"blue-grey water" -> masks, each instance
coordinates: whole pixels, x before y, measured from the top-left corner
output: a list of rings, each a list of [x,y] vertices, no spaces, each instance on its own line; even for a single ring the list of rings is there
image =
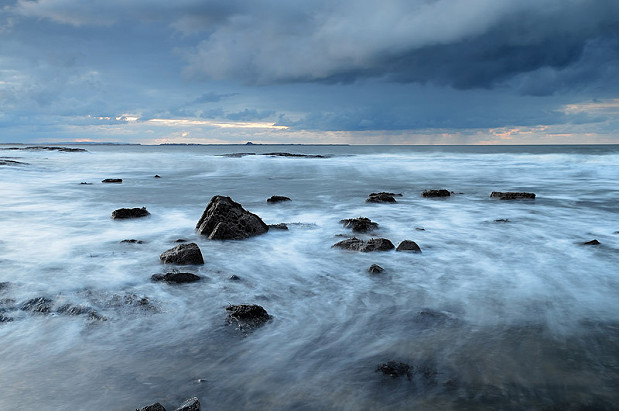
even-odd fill
[[[88,152],[0,150],[0,156],[29,164],[0,164],[0,314],[6,321],[0,323],[0,410],[131,410],[157,401],[172,410],[188,397],[197,396],[206,410],[547,409],[618,409],[619,401],[619,146],[511,147],[322,146],[85,146]],[[290,228],[241,241],[210,241],[193,230],[211,196],[228,195],[269,224],[285,222]],[[374,236],[389,238],[395,245],[406,239],[417,241],[423,254],[394,252],[356,253],[330,247],[351,233],[338,220],[366,216],[380,225]],[[182,268],[205,277],[198,283],[179,285],[151,282],[151,275],[167,271],[158,258],[180,238],[199,244],[206,264]],[[226,321],[226,306],[245,303],[262,305],[274,318],[263,327],[244,333]],[[410,377],[391,378],[375,370],[386,361],[405,362],[413,368]],[[115,208],[144,206],[152,213],[148,218],[123,221],[110,219]],[[502,201],[489,198],[491,191],[524,191],[538,194],[534,201]],[[378,191],[402,193],[395,204],[365,204],[367,194]],[[324,158],[252,156],[227,157],[220,154],[284,152],[328,155]],[[57,312],[65,304],[88,307],[106,320]],[[20,309],[25,302],[40,296],[51,300],[47,314]],[[456,193],[445,199],[422,198],[422,190],[443,187]],[[289,196],[293,201],[270,206],[265,200],[272,195]],[[375,262],[386,269],[382,274],[369,274],[366,269]],[[103,178],[123,178],[123,184],[102,184]],[[594,238],[602,244],[594,246],[581,245]],[[125,239],[142,240],[142,244],[120,243]]]

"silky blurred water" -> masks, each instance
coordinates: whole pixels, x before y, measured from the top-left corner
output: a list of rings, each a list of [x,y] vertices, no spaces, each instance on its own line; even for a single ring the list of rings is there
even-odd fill
[[[0,410],[129,410],[158,401],[172,410],[190,396],[198,396],[205,409],[231,410],[346,409],[614,409],[619,408],[619,146],[512,147],[324,146],[254,146],[86,146],[88,152],[0,151],[0,156],[29,164],[0,166],[0,315],[14,319],[0,324]],[[195,225],[211,196],[228,195],[269,224],[285,222],[290,228],[241,241],[211,241],[194,233]],[[380,225],[374,236],[388,238],[396,245],[404,239],[415,240],[424,253],[356,253],[330,248],[350,233],[338,220],[366,216]],[[205,259],[205,266],[183,268],[206,278],[196,284],[176,285],[150,282],[150,275],[167,272],[158,256],[181,238],[199,244]],[[274,317],[268,324],[247,334],[226,323],[227,304],[260,304]],[[413,375],[394,379],[375,371],[378,365],[392,360],[412,365]],[[110,219],[116,208],[145,206],[152,213],[148,218],[123,221]],[[501,201],[488,198],[491,191],[524,191],[537,193],[535,201]],[[38,296],[53,300],[50,314],[21,311],[21,304]],[[107,320],[56,313],[63,304],[88,306]],[[395,204],[365,204],[367,194],[378,191],[402,193]],[[443,187],[456,193],[445,199],[422,198],[422,190]],[[259,155],[270,152],[321,154],[326,158],[278,157]],[[272,195],[285,195],[293,201],[271,205],[265,200]],[[386,270],[373,276],[366,269],[375,262]],[[123,184],[102,184],[103,178],[123,178]],[[242,152],[258,153],[240,158],[221,155]],[[142,244],[120,243],[125,239],[142,240]],[[595,238],[599,246],[581,245]]]

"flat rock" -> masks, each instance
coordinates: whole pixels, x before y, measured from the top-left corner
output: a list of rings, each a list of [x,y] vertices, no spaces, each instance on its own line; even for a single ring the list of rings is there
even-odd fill
[[[379,193],[371,193],[366,200],[366,202],[371,203],[396,203],[393,193],[388,193],[383,192]]]
[[[145,217],[150,215],[145,206],[140,208],[124,208],[118,209],[113,211],[112,216],[113,219],[119,219],[138,218]]]
[[[581,245],[598,245],[602,244],[596,239],[593,239],[593,240],[581,243],[583,244]]]
[[[135,410],[137,411],[166,411],[165,407],[164,407],[159,403],[158,402],[138,409]]]
[[[216,239],[221,240],[234,239],[239,240],[262,234],[267,232],[269,228],[258,216],[244,209],[240,204],[235,202],[229,197],[216,195],[212,198],[206,208],[197,224],[196,228],[199,234],[206,235],[210,239]]]
[[[497,198],[501,200],[510,200],[531,199],[535,199],[536,195],[534,193],[520,192],[492,192],[490,196],[492,198]]]
[[[367,252],[376,251],[385,251],[392,250],[394,246],[391,241],[385,238],[373,238],[369,240],[363,240],[353,237],[339,242],[333,245],[332,247],[340,248],[353,251]]]
[[[225,308],[229,311],[228,316],[229,320],[233,320],[237,322],[240,328],[248,328],[246,327],[254,328],[262,325],[268,321],[271,317],[264,308],[258,305],[248,305],[245,304],[241,305],[231,305]]]
[[[187,283],[199,281],[201,277],[195,274],[186,272],[170,272],[165,274],[156,274],[151,277],[152,281],[163,281],[169,283]]]
[[[345,228],[351,228],[353,232],[366,232],[371,231],[378,228],[378,224],[365,217],[358,217],[360,218],[344,219],[339,221],[344,225]]]
[[[267,199],[267,203],[273,204],[281,202],[290,201],[292,200],[289,197],[281,196],[274,195]]]
[[[384,271],[384,268],[376,264],[373,264],[369,267],[368,272],[374,274],[378,274]]]
[[[204,260],[200,249],[196,243],[183,243],[166,251],[160,255],[160,259],[163,263],[170,264],[188,265],[193,264],[204,264]]]
[[[412,372],[412,367],[405,363],[392,361],[379,365],[376,370],[381,372],[385,375],[393,378],[397,378],[403,376],[405,376],[410,379]]]
[[[122,183],[123,180],[122,179],[114,178],[110,178],[102,180],[102,183]]]
[[[450,192],[448,190],[444,189],[433,189],[429,190],[426,190],[422,192],[422,196],[425,197],[448,197],[450,196]]]
[[[179,407],[174,410],[176,411],[199,411],[201,410],[201,406],[199,401],[197,397],[193,397],[193,398],[188,399],[182,403]]]
[[[408,251],[416,253],[421,253],[421,250],[419,246],[413,241],[409,240],[405,240],[400,243],[396,249],[396,251]]]

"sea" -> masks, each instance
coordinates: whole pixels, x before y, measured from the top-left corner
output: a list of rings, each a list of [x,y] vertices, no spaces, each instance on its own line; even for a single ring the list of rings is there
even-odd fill
[[[205,410],[617,410],[619,404],[619,146],[325,146],[255,145],[74,145],[87,151],[73,152],[0,145],[0,410],[132,410],[157,402],[172,410],[188,398],[197,397]],[[288,230],[275,230],[243,240],[210,240],[194,230],[209,200],[216,195],[228,196],[268,224],[286,223]],[[405,239],[417,242],[422,253],[390,251],[358,252],[332,248],[332,244],[351,237],[388,239],[396,246]],[[159,254],[178,245],[178,240],[198,243],[206,262],[204,266],[162,265]],[[272,316],[266,324],[254,328],[240,327],[228,318],[228,305],[259,304]],[[202,276],[199,282],[178,285],[152,281],[151,276],[176,270]],[[339,220],[366,216],[379,225],[371,234],[352,233]],[[113,220],[114,209],[144,207],[151,213],[145,218]],[[535,192],[535,200],[501,200],[489,197],[492,191]],[[396,203],[366,203],[372,192],[395,192]],[[425,198],[423,190],[449,189],[450,197]],[[275,205],[265,201],[275,194],[292,199]],[[373,263],[385,269],[376,275],[367,271]],[[107,178],[122,178],[122,184],[101,183]]]

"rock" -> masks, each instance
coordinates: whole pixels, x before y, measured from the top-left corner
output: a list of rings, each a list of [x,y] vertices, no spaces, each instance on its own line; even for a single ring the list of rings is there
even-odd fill
[[[239,281],[241,280],[240,277],[239,277],[236,275],[231,275],[229,278],[229,280],[234,281]]]
[[[284,230],[288,230],[288,228],[286,224],[284,223],[280,223],[278,224],[270,224],[268,225],[269,229]]]
[[[362,217],[357,218],[347,219],[340,220],[340,223],[343,223],[345,228],[351,228],[353,232],[364,232],[371,231],[378,228],[378,224],[372,221],[368,218]]]
[[[421,253],[421,249],[420,248],[414,241],[409,240],[405,240],[400,243],[396,249],[396,251],[410,251],[416,253]]]
[[[87,150],[80,148],[57,147],[55,146],[28,146],[30,147],[25,147],[24,150],[31,150],[35,151],[42,150],[50,151],[69,152],[86,152]]]
[[[0,158],[0,165],[28,165],[28,163],[12,160],[10,160],[2,158],[1,160]]]
[[[499,223],[506,223],[510,222],[510,220],[506,218],[502,219],[495,219],[494,222]]]
[[[138,409],[135,410],[137,411],[166,411],[165,407],[164,407],[159,403],[158,402]]]
[[[175,411],[199,411],[201,410],[201,406],[199,401],[197,397],[193,397],[193,398],[188,399],[179,406]]]
[[[229,311],[228,316],[229,320],[233,320],[237,322],[240,328],[247,328],[245,327],[254,328],[260,326],[267,322],[271,317],[264,308],[258,305],[231,305],[225,308]]]
[[[376,370],[381,372],[385,375],[395,378],[402,376],[407,376],[408,379],[410,379],[412,372],[412,367],[407,364],[393,361],[389,361],[389,362],[379,365]]]
[[[490,196],[492,198],[497,198],[501,200],[509,200],[530,199],[535,199],[536,195],[534,193],[518,192],[492,192]]]
[[[192,273],[184,272],[171,272],[164,274],[155,274],[150,278],[154,281],[164,281],[168,283],[186,283],[198,281],[202,278],[201,277]]]
[[[131,239],[126,239],[124,240],[123,240],[119,243],[125,243],[138,244],[142,244],[145,242],[141,240]]]
[[[154,178],[161,178],[161,175],[160,177],[157,173],[155,176],[154,174]]]
[[[256,155],[256,153],[250,152],[240,152],[238,153],[232,153],[224,154],[221,156],[233,158],[238,158],[246,156]]]
[[[291,201],[291,199],[287,197],[283,196],[271,196],[270,198],[266,200],[268,204],[269,203],[274,204],[276,203],[288,201]]]
[[[369,196],[387,195],[390,196],[394,197],[397,196],[402,197],[402,194],[400,193],[384,192],[380,192],[378,193],[370,193]]]
[[[396,203],[396,201],[392,194],[393,193],[371,193],[366,200],[366,202],[371,203]]]
[[[188,241],[188,240],[180,238],[174,241],[177,243],[183,243]]]
[[[374,274],[378,274],[384,271],[384,268],[376,264],[373,264],[369,267],[368,272]]]
[[[21,306],[21,311],[26,311],[38,313],[46,313],[44,314],[50,313],[53,302],[52,300],[44,297],[37,297],[39,298],[34,298],[27,301]]]
[[[101,320],[105,321],[106,319],[98,313],[93,308],[86,306],[77,306],[69,304],[65,304],[57,309],[56,312],[60,314],[68,315],[73,316],[77,316],[87,314],[90,320]]]
[[[119,219],[138,218],[145,217],[151,214],[143,207],[141,208],[124,208],[118,209],[113,211],[112,215],[112,219]]]
[[[425,229],[421,227],[415,227],[415,230],[420,231],[425,231]]]
[[[593,240],[581,243],[583,244],[581,245],[598,245],[602,244],[596,239],[593,239]]]
[[[84,182],[80,182],[80,185],[92,185],[93,183]]]
[[[160,259],[163,263],[170,264],[188,265],[193,264],[204,264],[204,260],[201,251],[196,243],[183,243],[166,251],[160,255]]]
[[[433,189],[429,190],[426,190],[422,192],[422,196],[425,197],[446,197],[450,196],[450,192],[448,190],[444,189]]]
[[[260,155],[262,155],[276,157],[294,157],[313,158],[326,158],[326,156],[320,155],[299,154],[296,154],[284,152],[273,152],[271,153],[264,153]]]
[[[373,238],[366,241],[353,237],[339,242],[333,245],[332,247],[340,248],[353,251],[367,252],[376,251],[387,251],[393,249],[394,247],[390,240],[383,238]]]
[[[118,179],[110,178],[108,179],[106,179],[102,180],[102,183],[122,183],[122,179]]]
[[[196,228],[199,234],[206,235],[210,239],[217,239],[221,240],[232,239],[243,239],[262,234],[267,232],[269,228],[258,216],[246,210],[239,204],[233,201],[230,197],[220,196],[214,196],[210,201],[197,224]]]
[[[0,314],[0,323],[4,323],[11,322],[14,320],[12,317],[5,316]]]

